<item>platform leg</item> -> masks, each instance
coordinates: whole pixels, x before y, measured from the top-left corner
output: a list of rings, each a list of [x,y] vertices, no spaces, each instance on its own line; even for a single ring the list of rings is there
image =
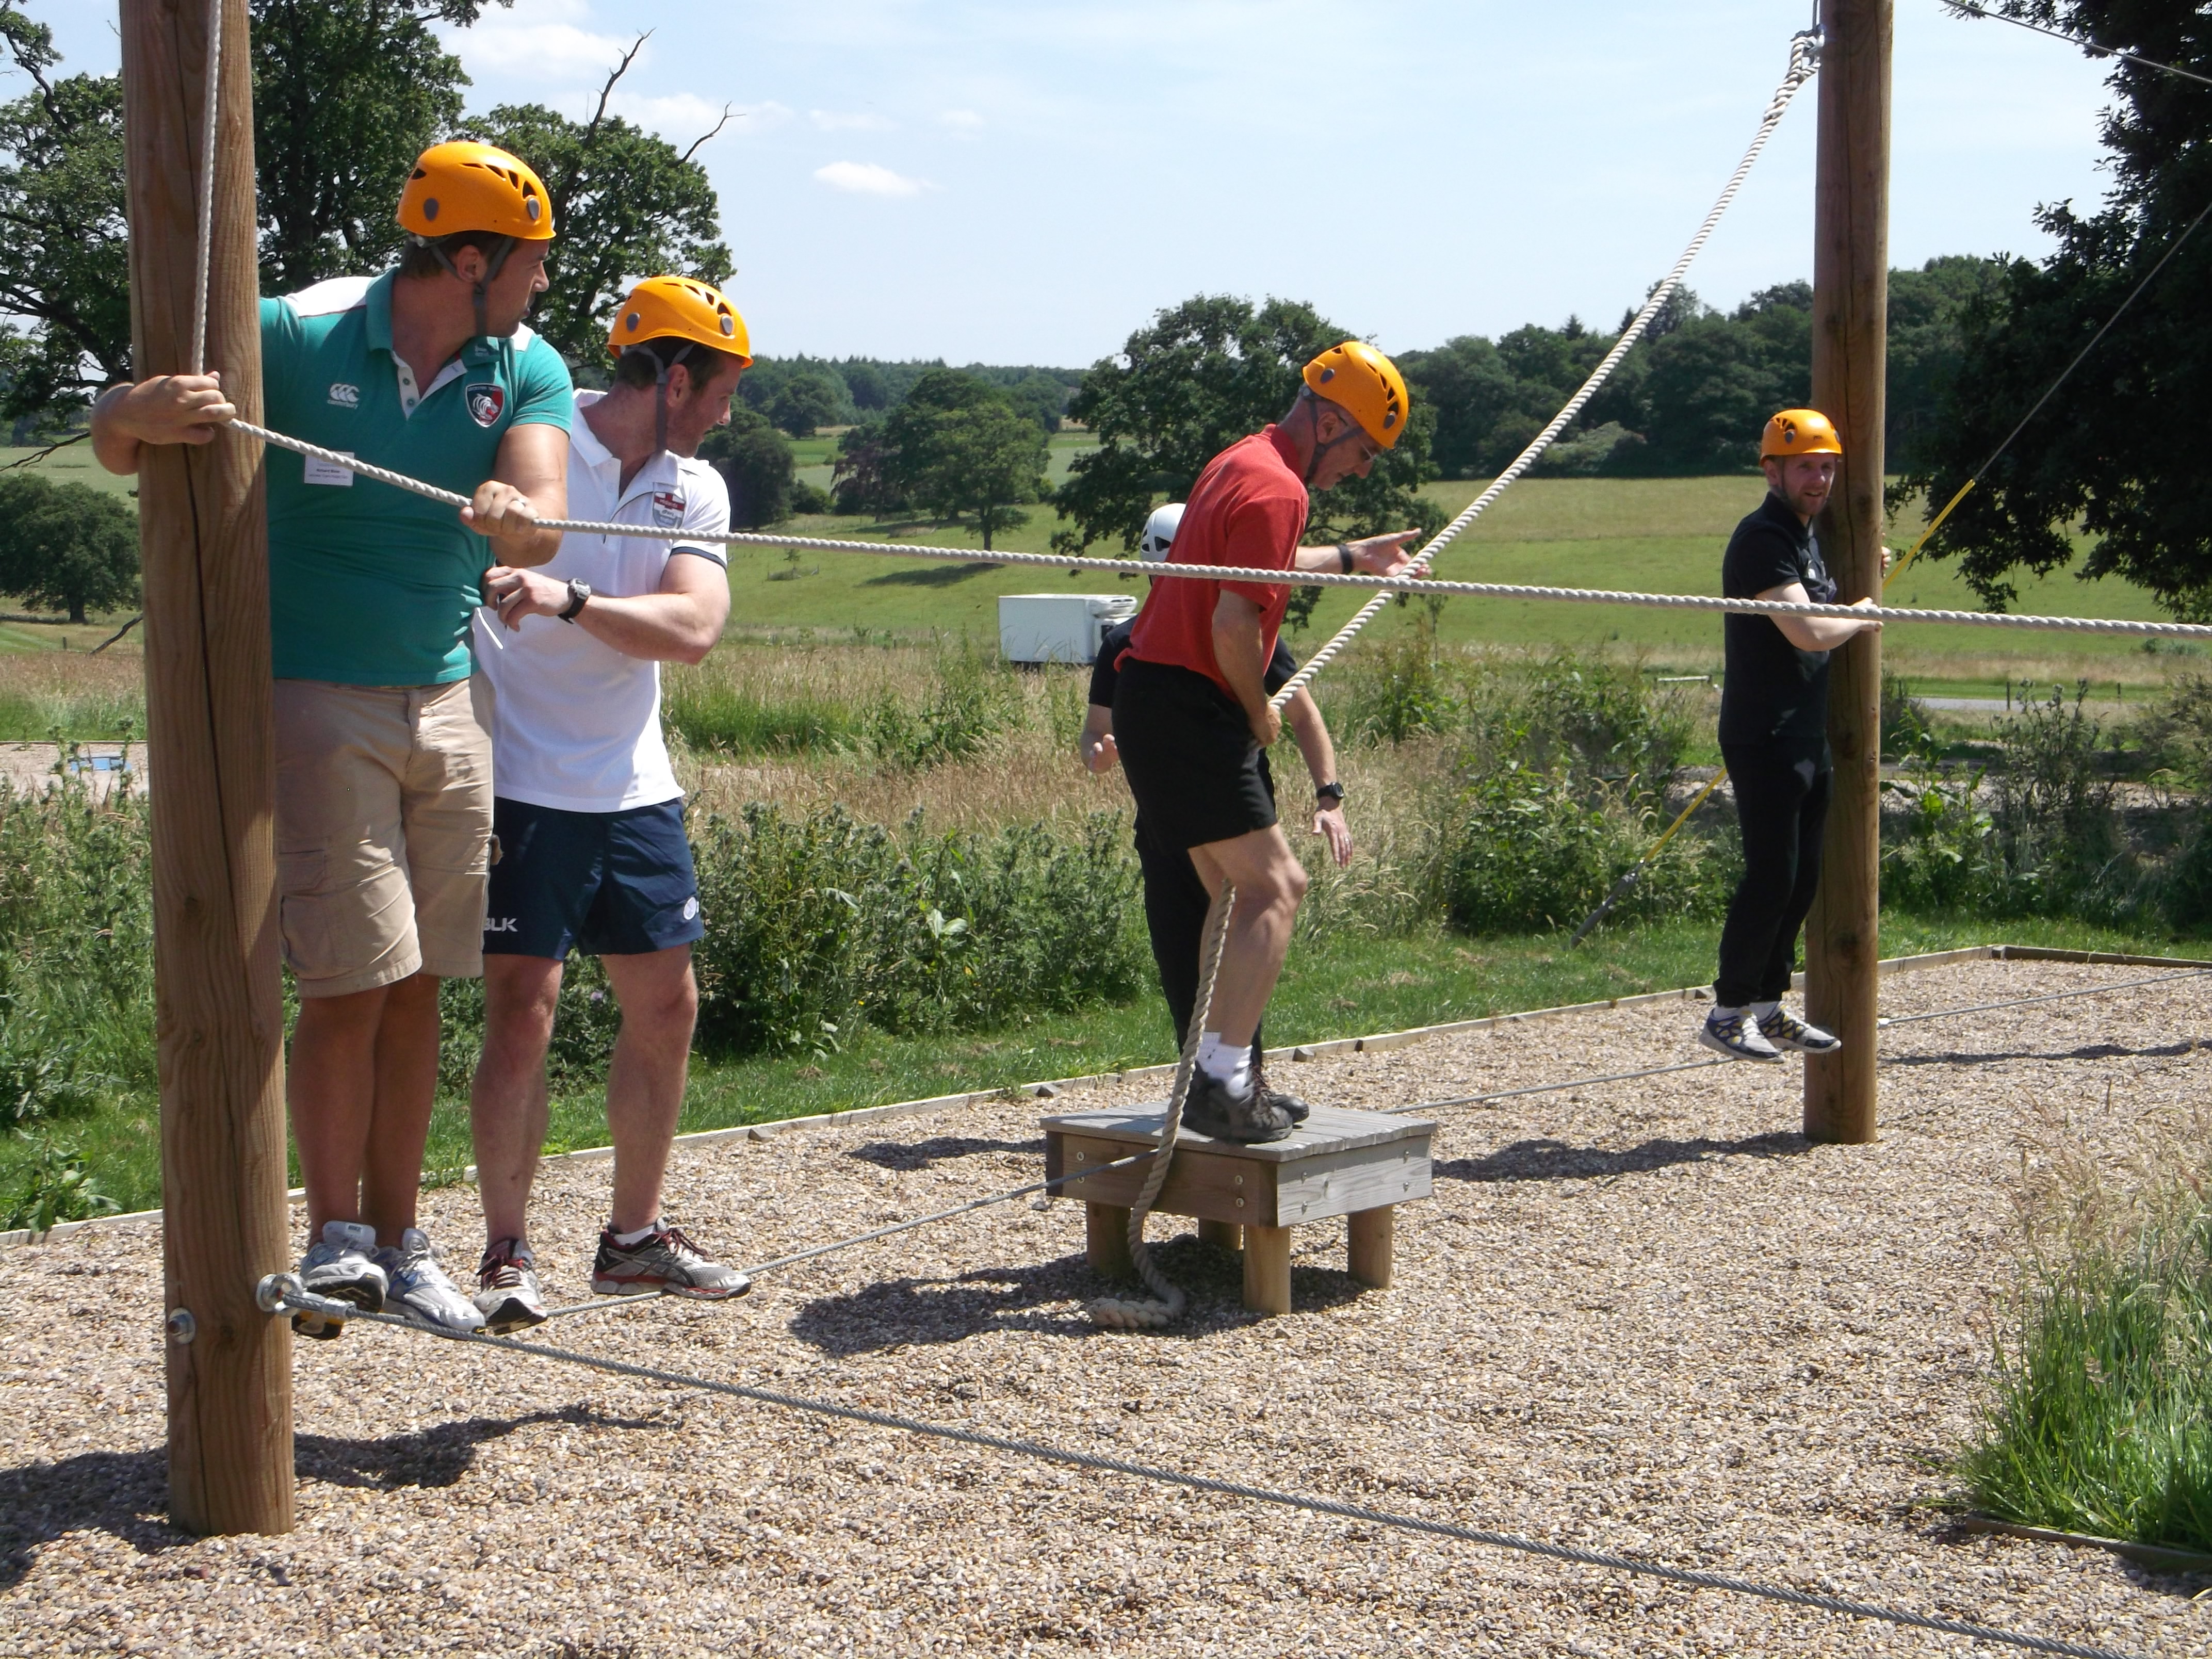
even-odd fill
[[[1132,1211],[1126,1207],[1095,1203],[1085,1203],[1086,1240],[1085,1249],[1086,1262],[1093,1271],[1111,1279],[1124,1279],[1133,1276],[1133,1267],[1128,1250],[1127,1232]]]
[[[1350,1274],[1359,1282],[1375,1288],[1388,1288],[1392,1282],[1395,1231],[1395,1206],[1384,1206],[1351,1213],[1347,1218],[1347,1263]]]
[[[1271,1315],[1287,1315],[1291,1310],[1290,1265],[1291,1228],[1253,1224],[1246,1226],[1243,1257],[1243,1304],[1249,1310]]]
[[[1202,1219],[1198,1223],[1198,1236],[1200,1241],[1232,1253],[1239,1251],[1242,1248],[1241,1226],[1232,1222]]]

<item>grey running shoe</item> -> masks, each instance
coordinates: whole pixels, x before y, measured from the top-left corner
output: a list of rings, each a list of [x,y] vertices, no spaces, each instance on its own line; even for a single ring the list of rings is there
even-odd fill
[[[1183,1125],[1197,1133],[1244,1144],[1267,1143],[1285,1138],[1292,1132],[1293,1123],[1288,1114],[1255,1090],[1240,1097],[1231,1094],[1224,1084],[1201,1070],[1193,1079],[1184,1108]]]
[[[479,1289],[472,1299],[489,1332],[501,1334],[544,1323],[547,1314],[535,1272],[534,1255],[520,1240],[507,1238],[489,1248],[483,1256],[477,1272]]]
[[[599,1295],[618,1295],[652,1291],[698,1299],[733,1299],[752,1289],[751,1280],[738,1270],[708,1261],[684,1233],[675,1227],[663,1227],[633,1245],[618,1244],[611,1231],[602,1231],[593,1268],[592,1290]]]
[[[484,1316],[459,1291],[440,1264],[425,1231],[412,1226],[403,1231],[400,1246],[380,1249],[377,1259],[390,1279],[390,1297],[398,1304],[397,1311],[420,1326],[444,1334],[474,1333],[483,1328]]]
[[[1725,1014],[1717,1009],[1709,1016],[1699,1031],[1699,1042],[1730,1058],[1770,1062],[1779,1062],[1784,1057],[1761,1034],[1747,1009],[1738,1009]]]
[[[1293,1126],[1307,1121],[1311,1110],[1310,1103],[1298,1096],[1272,1089],[1261,1064],[1255,1062],[1252,1069],[1253,1086],[1257,1095],[1271,1105],[1286,1114]]]
[[[1840,1040],[1830,1032],[1798,1019],[1778,1005],[1773,1012],[1757,1020],[1758,1029],[1774,1048],[1816,1054],[1833,1052],[1841,1047]]]
[[[388,1288],[387,1274],[374,1259],[375,1233],[362,1223],[333,1220],[325,1224],[320,1239],[312,1245],[302,1258],[298,1273],[304,1288],[315,1295],[350,1304],[368,1312],[382,1311]],[[295,1334],[321,1340],[336,1339],[343,1333],[343,1322],[310,1314],[295,1313],[292,1320]]]

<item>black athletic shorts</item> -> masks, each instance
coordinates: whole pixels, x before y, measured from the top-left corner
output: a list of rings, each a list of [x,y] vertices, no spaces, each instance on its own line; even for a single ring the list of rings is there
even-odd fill
[[[1243,708],[1207,677],[1185,668],[1123,659],[1115,693],[1113,730],[1125,775],[1147,830],[1160,845],[1178,849],[1224,841],[1273,826],[1278,820],[1272,793],[1262,769],[1262,753]]]
[[[608,813],[574,811],[495,798],[494,831],[499,856],[489,870],[483,951],[564,960],[572,949],[592,956],[644,954],[694,942],[704,934],[691,854],[684,832],[680,799]]]

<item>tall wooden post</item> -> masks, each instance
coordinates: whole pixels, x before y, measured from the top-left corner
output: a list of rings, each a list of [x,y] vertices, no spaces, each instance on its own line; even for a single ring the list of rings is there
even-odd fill
[[[255,1306],[256,1280],[289,1265],[281,1011],[272,841],[274,777],[265,527],[258,446],[227,434],[205,446],[149,448],[138,478],[144,575],[162,1146],[171,1509],[177,1524],[198,1533],[285,1532],[294,1523],[290,1330]],[[185,370],[192,338],[209,0],[122,0],[120,9],[127,143],[134,366],[138,377]],[[207,362],[248,419],[261,415],[250,70],[246,0],[224,0],[207,338]]]
[[[1845,603],[1880,594],[1886,362],[1887,192],[1893,0],[1822,0],[1826,39],[1820,78],[1811,402],[1836,422],[1845,452],[1837,489],[1817,526],[1823,556]],[[1836,768],[1820,885],[1807,931],[1808,1016],[1842,1038],[1839,1052],[1807,1060],[1803,1126],[1809,1139],[1856,1144],[1875,1139],[1881,635],[1862,635],[1832,654],[1828,726]]]

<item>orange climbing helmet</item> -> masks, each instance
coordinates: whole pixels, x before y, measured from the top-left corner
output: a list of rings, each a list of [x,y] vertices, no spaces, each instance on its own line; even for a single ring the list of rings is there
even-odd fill
[[[468,232],[491,233],[522,241],[549,241],[555,236],[551,205],[542,179],[526,163],[497,147],[471,141],[453,141],[435,145],[421,155],[404,189],[397,213],[398,221],[416,241],[428,242]]]
[[[1349,340],[1326,349],[1304,366],[1304,383],[1314,394],[1337,404],[1349,412],[1370,437],[1386,449],[1394,448],[1403,432],[1411,403],[1404,379],[1390,359],[1361,340]]]
[[[638,283],[618,309],[609,336],[609,352],[618,359],[626,350],[655,338],[675,337],[737,357],[744,368],[751,365],[749,334],[744,319],[724,295],[708,283],[681,276],[655,276]]]
[[[1803,409],[1784,410],[1772,416],[1765,428],[1760,449],[1761,460],[1806,454],[1826,454],[1841,457],[1844,453],[1837,430],[1828,417],[1815,410]]]

